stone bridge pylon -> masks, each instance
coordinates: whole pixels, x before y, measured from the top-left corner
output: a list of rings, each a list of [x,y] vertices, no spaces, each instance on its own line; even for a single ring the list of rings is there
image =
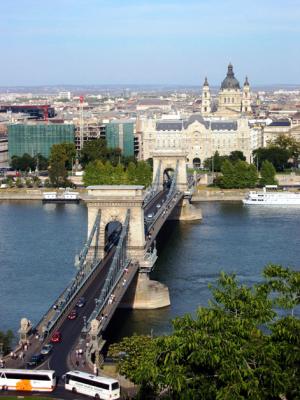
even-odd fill
[[[144,195],[143,186],[119,185],[101,185],[97,186],[88,186],[88,196],[84,197],[88,208],[88,234],[90,233],[99,209],[101,212],[100,225],[98,243],[94,240],[91,247],[91,253],[95,251],[95,246],[97,246],[96,251],[100,259],[103,259],[105,252],[105,239],[106,229],[109,223],[114,222],[118,222],[123,226],[126,216],[127,209],[130,209],[130,219],[127,246],[127,253],[128,257],[137,260],[143,256],[145,245],[144,211],[143,207]]]

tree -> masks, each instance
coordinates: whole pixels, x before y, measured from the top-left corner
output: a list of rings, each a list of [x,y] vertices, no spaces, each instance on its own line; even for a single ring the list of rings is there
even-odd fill
[[[146,187],[150,186],[152,182],[152,171],[151,167],[147,162],[143,161],[139,161],[136,166],[135,173],[135,178],[134,180],[136,184],[145,186]]]
[[[222,172],[222,176],[218,178],[216,182],[220,187],[228,189],[231,188],[252,188],[256,186],[257,181],[258,177],[256,169],[254,165],[250,164],[250,165],[245,161],[238,160],[233,165],[229,160],[225,160],[222,165],[221,172]]]
[[[67,169],[72,169],[72,161],[75,157],[76,153],[75,145],[71,143],[62,143],[60,144],[55,144],[51,147],[51,151],[49,161],[49,168],[48,166],[49,174],[49,178],[52,185],[56,187],[70,185],[68,179],[68,174]]]
[[[277,147],[273,146],[275,147],[263,148],[259,148],[253,151],[253,157],[255,165],[257,165],[259,169],[261,169],[262,163],[263,161],[267,160],[272,163],[276,170],[277,171],[282,171],[289,166],[288,159],[289,161],[290,155],[290,154],[288,150]]]
[[[242,151],[241,151],[235,150],[237,151],[232,151],[229,156],[229,161],[233,163],[240,160],[242,161],[246,161],[246,157],[244,155]]]
[[[291,135],[281,134],[268,146],[271,147],[278,147],[278,148],[287,150],[289,152],[289,156],[295,160],[297,160],[300,154],[300,142],[298,141],[293,137]]]
[[[10,163],[12,168],[16,170],[23,171],[35,170],[36,165],[36,161],[35,158],[31,157],[28,153],[24,153],[23,156],[13,156]]]
[[[170,335],[154,338],[134,337],[132,343],[128,338],[119,343],[114,351],[125,352],[118,364],[120,372],[139,385],[143,391],[143,399],[147,398],[146,392],[155,393],[157,397],[169,399],[203,399],[207,400],[224,399],[249,399],[262,400],[297,399],[300,392],[300,327],[299,318],[292,315],[282,314],[282,310],[278,308],[283,304],[287,310],[300,304],[300,272],[270,264],[265,270],[265,281],[249,287],[238,283],[235,275],[221,274],[216,284],[211,287],[213,298],[208,307],[200,307],[194,319],[190,314],[173,320],[173,331]],[[283,297],[284,303],[279,302]]]
[[[108,153],[106,145],[106,140],[104,139],[95,139],[97,140],[87,141],[85,142],[81,151],[80,152],[80,161],[83,166],[87,165],[89,162],[97,160],[105,161],[107,158],[107,153]]]
[[[276,179],[275,178],[276,171],[273,165],[268,160],[264,160],[266,161],[263,161],[262,166],[260,172],[261,176],[260,180],[260,184],[263,186],[268,185],[275,185],[278,183]]]
[[[47,170],[49,163],[47,158],[40,154],[38,154],[33,158],[35,159],[36,167],[39,171],[46,170]]]
[[[216,151],[213,156],[214,157],[208,158],[205,160],[204,161],[204,166],[205,168],[210,170],[211,171],[220,172],[221,170],[222,165],[225,160],[228,159],[228,156],[220,156],[218,152],[219,151]]]

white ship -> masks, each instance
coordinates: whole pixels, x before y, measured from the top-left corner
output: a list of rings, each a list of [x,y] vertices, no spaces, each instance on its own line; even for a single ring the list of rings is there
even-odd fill
[[[276,185],[271,185],[264,187],[262,191],[250,191],[248,195],[243,200],[244,205],[280,205],[278,206],[285,205],[287,206],[292,205],[300,205],[300,193],[295,192],[283,191],[278,191]]]

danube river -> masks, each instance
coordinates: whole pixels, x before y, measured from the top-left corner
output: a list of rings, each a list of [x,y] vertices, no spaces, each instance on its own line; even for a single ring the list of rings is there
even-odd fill
[[[149,311],[137,311],[121,310],[116,313],[108,333],[111,341],[133,333],[149,333],[158,334],[170,332],[172,318],[187,313],[194,313],[199,305],[206,305],[210,296],[208,284],[214,283],[220,271],[235,272],[242,283],[252,284],[260,280],[262,267],[271,262],[299,268],[300,236],[300,208],[257,208],[245,207],[240,203],[221,202],[200,203],[203,213],[203,221],[199,223],[169,223],[164,233],[160,238],[158,262],[152,276],[169,287],[172,306],[164,309]],[[0,202],[0,330],[12,329],[16,333],[19,326],[20,318],[25,316],[36,323],[72,277],[75,271],[73,264],[75,254],[79,252],[86,237],[87,223],[87,213],[84,205],[44,205],[40,202]]]

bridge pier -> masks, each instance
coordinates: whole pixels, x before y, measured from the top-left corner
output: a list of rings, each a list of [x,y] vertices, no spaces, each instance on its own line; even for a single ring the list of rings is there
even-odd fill
[[[191,221],[197,221],[202,220],[202,210],[199,208],[190,203],[189,199],[185,198],[183,198],[181,202],[176,206],[171,214],[168,219],[170,220]]]
[[[151,280],[148,273],[140,272],[132,283],[122,301],[120,305],[121,308],[142,309],[156,309],[166,307],[171,304],[170,299],[169,290],[167,286],[157,281]]]

